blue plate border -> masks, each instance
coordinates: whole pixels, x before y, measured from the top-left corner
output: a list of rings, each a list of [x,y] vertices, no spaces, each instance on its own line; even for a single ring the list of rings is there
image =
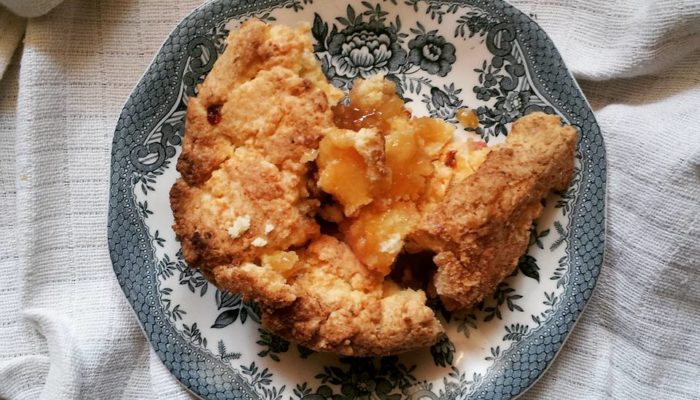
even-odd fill
[[[137,169],[131,161],[131,150],[143,143],[147,134],[175,105],[179,84],[184,72],[190,42],[212,30],[222,20],[286,3],[286,0],[260,1],[230,0],[215,0],[197,9],[182,21],[170,35],[125,104],[116,127],[112,147],[108,229],[109,250],[116,276],[148,339],[163,363],[184,386],[203,398],[250,399],[258,397],[241,376],[222,361],[205,352],[193,349],[159,308],[154,253],[147,230],[134,202],[131,180]],[[602,136],[591,109],[553,44],[544,31],[529,17],[503,1],[466,0],[441,3],[469,4],[487,11],[515,29],[517,42],[523,47],[528,65],[535,74],[531,80],[539,91],[570,122],[580,128],[578,147],[581,163],[581,186],[571,212],[574,216],[567,248],[571,277],[561,297],[561,303],[547,323],[534,330],[515,346],[501,354],[469,396],[476,399],[509,399],[521,394],[538,379],[551,363],[585,307],[594,290],[603,261],[605,230],[605,198],[606,174],[605,149]]]

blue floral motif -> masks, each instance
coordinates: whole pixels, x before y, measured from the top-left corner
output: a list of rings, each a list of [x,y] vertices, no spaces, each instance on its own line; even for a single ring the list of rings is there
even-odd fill
[[[446,77],[457,60],[456,47],[435,30],[429,31],[419,22],[410,30],[411,34],[404,32],[401,21],[398,16],[392,21],[388,21],[388,12],[384,11],[380,4],[373,6],[367,2],[362,2],[364,10],[357,10],[351,5],[347,5],[346,16],[336,18],[340,25],[327,23],[316,13],[312,27],[312,34],[316,41],[314,48],[319,56],[324,73],[333,84],[342,88],[349,88],[355,78],[364,78],[377,74],[383,74],[396,84],[397,92],[406,102],[411,100],[404,95],[410,93],[421,95],[423,88],[429,88],[431,96],[437,95],[431,115],[438,116],[454,121],[454,112],[456,107],[462,105],[461,100],[453,97],[462,90],[447,91],[436,87],[430,78],[415,75],[421,71],[435,77]],[[454,96],[447,100],[439,97],[444,95]]]
[[[256,343],[266,348],[258,353],[258,357],[263,357],[268,356],[275,361],[280,362],[279,353],[286,353],[289,349],[290,342],[278,336],[272,334],[263,329],[259,328],[260,338]]]
[[[476,109],[481,126],[474,130],[487,141],[492,137],[507,135],[508,130],[507,125],[511,123],[520,117],[535,111],[554,112],[553,108],[543,103],[539,97],[531,90],[521,55],[513,45],[502,39],[496,39],[495,35],[489,34],[486,39],[488,48],[495,55],[490,61],[484,60],[481,67],[473,70],[478,73],[479,85],[475,85],[472,89],[477,99],[486,102],[495,100],[494,105],[480,105]],[[505,33],[505,37],[514,37],[507,26],[498,28]]]
[[[442,396],[440,396],[440,400],[456,400],[460,398],[465,392],[463,388],[458,383],[452,382],[447,382],[444,387],[444,391]]]
[[[340,358],[343,367],[324,367],[324,371],[315,377],[323,383],[313,392],[305,383],[296,387],[293,391],[298,398],[306,400],[324,400],[328,399],[339,400],[369,399],[398,400],[402,397],[400,392],[416,385],[417,380],[413,374],[416,368],[415,364],[409,367],[400,362],[396,356],[390,356],[377,359],[369,358]],[[339,393],[334,392],[327,384],[339,386]]]
[[[435,345],[431,346],[430,352],[436,365],[444,367],[452,364],[454,360],[454,355],[455,349],[454,345],[446,335],[443,335],[438,341]]]
[[[479,10],[473,10],[459,17],[456,22],[456,26],[454,36],[463,38],[468,37],[470,38],[478,34],[480,36],[484,36],[495,23],[492,16]]]
[[[458,96],[461,92],[461,89],[456,89],[453,82],[449,85],[445,85],[442,89],[434,86],[430,88],[429,95],[424,95],[423,100],[432,117],[440,118],[451,122],[455,122],[455,112],[462,106],[463,102]]]
[[[260,323],[260,312],[257,304],[247,301],[243,301],[240,295],[227,292],[223,292],[217,289],[215,297],[218,310],[225,310],[219,313],[219,314],[211,327],[218,329],[224,328],[239,320],[243,325],[249,317],[256,323]]]
[[[405,62],[406,52],[398,42],[396,33],[376,20],[368,23],[362,23],[348,27],[334,35],[330,41],[328,48],[329,54],[333,57],[336,73],[347,78],[366,77],[379,73],[386,73],[390,71],[394,71]]]
[[[431,74],[443,77],[447,75],[452,69],[452,65],[456,60],[455,47],[442,36],[437,34],[435,30],[424,34],[419,35],[409,41],[408,46],[410,50],[408,61],[414,64],[419,65],[421,69]]]

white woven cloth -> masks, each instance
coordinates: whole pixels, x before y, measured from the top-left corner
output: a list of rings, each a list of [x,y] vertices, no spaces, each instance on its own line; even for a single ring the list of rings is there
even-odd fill
[[[113,131],[123,103],[170,30],[200,1],[67,0],[47,14],[27,21],[25,39],[0,84],[0,399],[173,399],[189,397],[150,350],[113,275],[107,247],[106,232],[110,148]],[[547,374],[523,397],[529,399],[700,399],[700,1],[667,0],[588,0],[520,0],[512,2],[535,17],[555,41],[593,106],[606,141],[609,172],[607,250],[599,286],[580,322]],[[27,6],[32,0],[0,0],[15,10],[18,4]],[[0,50],[13,39],[14,35],[0,34]],[[6,52],[0,51],[0,67],[9,60]],[[13,17],[13,27],[24,22]]]

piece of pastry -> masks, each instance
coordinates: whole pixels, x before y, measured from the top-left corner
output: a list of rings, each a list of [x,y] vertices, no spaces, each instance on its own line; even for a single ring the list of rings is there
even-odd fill
[[[262,325],[273,333],[315,350],[358,356],[388,355],[434,344],[445,330],[426,302],[426,292],[441,299],[448,309],[467,309],[485,297],[513,270],[527,246],[530,224],[541,212],[540,200],[552,190],[566,187],[572,175],[575,129],[561,125],[558,117],[536,113],[516,121],[506,143],[489,149],[481,140],[455,141],[454,127],[442,120],[412,116],[397,95],[394,84],[380,76],[356,81],[346,103],[339,104],[344,95],[327,82],[313,54],[309,29],[270,26],[252,18],[228,36],[227,47],[188,105],[185,139],[176,169],[183,175],[170,190],[175,229],[188,265],[199,268],[216,286],[260,303]],[[398,258],[425,251],[433,252],[437,271],[414,263],[412,272],[394,281]]]

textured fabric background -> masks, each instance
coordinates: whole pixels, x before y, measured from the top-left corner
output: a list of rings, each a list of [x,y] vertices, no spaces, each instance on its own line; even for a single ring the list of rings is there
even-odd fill
[[[112,134],[123,103],[168,33],[199,1],[67,0],[47,14],[27,21],[25,39],[0,84],[0,399],[176,399],[189,397],[150,350],[114,278],[107,248],[106,233],[109,159]],[[533,15],[554,40],[594,108],[606,141],[609,168],[607,245],[605,264],[596,292],[572,335],[546,375],[522,398],[529,399],[700,399],[700,1],[512,0],[522,10]],[[11,40],[0,9],[0,50]],[[10,58],[0,51],[0,67]],[[5,3],[28,4],[22,0],[0,0]],[[25,22],[12,16],[14,27]]]

